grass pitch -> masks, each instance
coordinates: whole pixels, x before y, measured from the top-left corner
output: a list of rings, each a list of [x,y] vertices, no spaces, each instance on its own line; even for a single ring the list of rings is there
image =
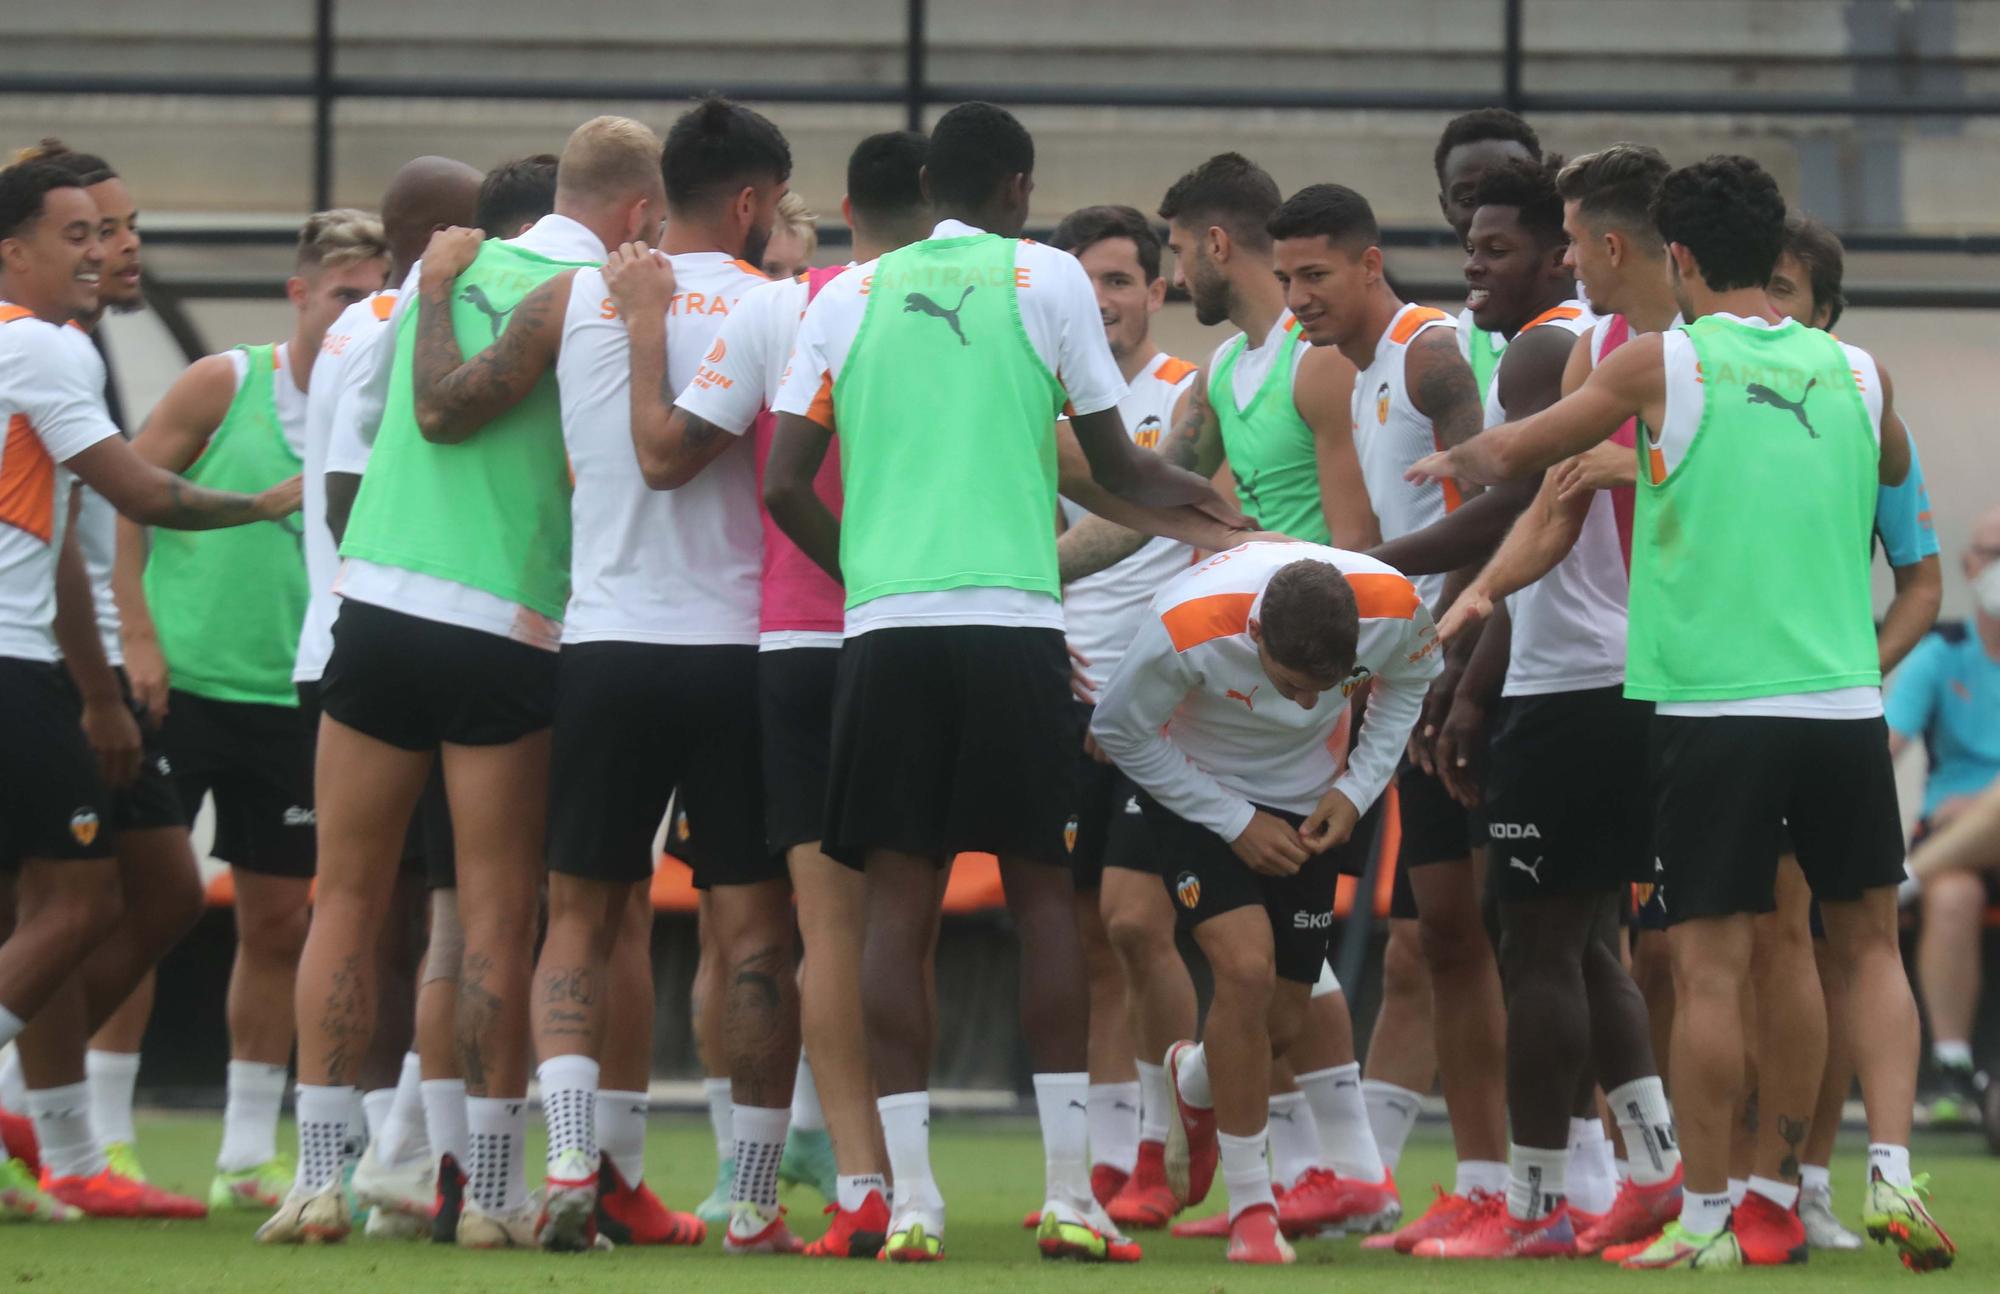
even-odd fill
[[[88,1222],[65,1226],[0,1227],[0,1286],[120,1294],[150,1291],[248,1292],[421,1290],[426,1294],[496,1294],[576,1283],[613,1294],[675,1288],[751,1294],[856,1294],[877,1290],[1021,1291],[1191,1291],[1366,1289],[1370,1291],[1590,1290],[1695,1279],[1691,1274],[1623,1274],[1595,1261],[1446,1264],[1359,1251],[1356,1240],[1301,1242],[1297,1267],[1242,1270],[1223,1263],[1221,1244],[1144,1235],[1145,1261],[1115,1269],[1043,1262],[1018,1222],[1040,1200],[1041,1158],[1038,1134],[1030,1121],[944,1117],[935,1127],[934,1154],[950,1211],[945,1263],[935,1268],[788,1258],[723,1258],[715,1230],[701,1250],[626,1249],[608,1255],[558,1256],[535,1253],[465,1253],[431,1245],[372,1243],[359,1238],[332,1249],[266,1249],[250,1242],[261,1215],[227,1213],[199,1223]],[[1933,1173],[1935,1211],[1961,1245],[1958,1266],[1928,1284],[1972,1290],[2000,1288],[2000,1161],[1985,1154],[1977,1136],[1926,1135],[1913,1150],[1918,1169]],[[220,1130],[216,1116],[159,1115],[141,1120],[140,1154],[153,1181],[203,1196]],[[669,1203],[686,1208],[707,1193],[715,1167],[706,1122],[688,1116],[655,1117],[648,1152],[648,1177]],[[1888,1251],[1870,1245],[1858,1254],[1814,1254],[1808,1265],[1730,1275],[1724,1283],[1806,1291],[1878,1289],[1911,1280]],[[1449,1141],[1441,1128],[1424,1127],[1414,1137],[1401,1176],[1406,1208],[1423,1208],[1433,1180],[1450,1173]],[[1834,1167],[1839,1212],[1854,1227],[1861,1193],[1861,1133],[1853,1132]],[[806,1238],[819,1234],[822,1202],[810,1191],[787,1191],[793,1229]],[[1221,1208],[1220,1181],[1200,1213]]]

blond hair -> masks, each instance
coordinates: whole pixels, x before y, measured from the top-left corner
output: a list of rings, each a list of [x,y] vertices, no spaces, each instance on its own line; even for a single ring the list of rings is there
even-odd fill
[[[339,208],[316,213],[309,217],[301,231],[297,247],[296,270],[300,273],[312,273],[390,257],[390,250],[381,220],[373,213],[353,208]]]
[[[805,258],[809,261],[816,252],[818,244],[816,223],[818,216],[796,192],[788,190],[781,198],[777,207],[773,231],[790,233],[802,239]]]
[[[615,200],[638,191],[661,187],[660,141],[651,129],[634,119],[608,115],[591,119],[573,130],[560,155],[557,176],[557,203],[573,198],[586,202]]]

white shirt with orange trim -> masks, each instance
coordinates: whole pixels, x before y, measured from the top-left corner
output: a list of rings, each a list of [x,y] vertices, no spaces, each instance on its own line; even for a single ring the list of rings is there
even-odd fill
[[[1410,345],[1431,328],[1456,328],[1455,321],[1441,310],[1407,303],[1394,315],[1377,342],[1372,363],[1356,376],[1351,407],[1354,439],[1365,484],[1385,541],[1397,539],[1433,524],[1457,507],[1460,497],[1455,483],[1410,484],[1403,475],[1415,462],[1441,448],[1432,421],[1417,409],[1406,386],[1405,365]],[[1432,574],[1414,577],[1427,605],[1434,605],[1443,591],[1444,575]]]
[[[1117,406],[1127,387],[1109,348],[1093,286],[1074,255],[1023,239],[1016,258],[1019,312],[1029,343],[1062,384],[1072,410],[1086,414]],[[825,425],[837,421],[831,391],[862,322],[877,261],[871,261],[829,283],[814,299],[799,327],[795,352],[773,411],[806,416]],[[881,596],[848,611],[845,634],[850,638],[876,628],[958,624],[1064,628],[1061,603],[1041,593],[1016,589],[975,587]],[[930,239],[969,238],[985,232],[958,220],[946,219],[933,228]]]
[[[1111,677],[1160,586],[1190,566],[1195,553],[1188,545],[1161,537],[1152,537],[1137,551],[1106,568],[1064,585],[1063,606],[1068,646],[1089,661],[1084,673],[1100,685]],[[1129,436],[1137,446],[1151,452],[1172,426],[1174,412],[1198,373],[1196,366],[1174,356],[1159,355],[1132,382],[1119,407]],[[1090,513],[1065,498],[1059,505],[1066,525],[1075,525]]]
[[[107,663],[116,668],[124,664],[121,622],[112,588],[112,575],[116,554],[117,512],[109,501],[80,481],[73,482],[77,501],[75,520],[78,543],[89,575],[100,642]],[[90,335],[74,324],[61,330],[65,340],[101,361],[102,357]]]
[[[1233,842],[1248,827],[1256,804],[1309,814],[1330,786],[1365,812],[1383,792],[1401,759],[1430,682],[1441,671],[1435,625],[1414,584],[1391,567],[1369,557],[1317,544],[1259,542],[1229,550],[1180,575],[1162,588],[1096,708],[1091,732],[1122,771],[1172,812]],[[1356,666],[1339,690],[1308,710],[1280,696],[1263,669],[1247,623],[1259,615],[1264,590],[1278,570],[1301,559],[1327,562],[1345,574],[1355,594],[1360,620]],[[1338,749],[1348,694],[1369,677],[1375,680],[1363,722],[1343,772]]]
[[[622,641],[667,644],[757,644],[762,542],[755,477],[754,446],[745,438],[729,446],[692,481],[673,491],[653,491],[640,472],[631,436],[629,335],[598,269],[583,269],[574,276],[556,369],[564,434],[573,473],[571,595],[564,619],[562,642]],[[722,325],[747,293],[769,282],[759,270],[720,251],[672,255],[676,287],[666,318],[668,389],[683,390],[714,351]]]
[[[83,451],[119,433],[103,400],[106,375],[102,359],[81,332],[46,322],[23,307],[0,301],[0,448],[0,656],[52,663],[59,658],[53,634],[56,559],[67,523],[71,476],[59,466]]]
[[[358,476],[364,470],[370,448],[349,426],[348,439],[336,449],[337,415],[360,356],[393,333],[388,326],[399,295],[394,289],[381,290],[348,307],[327,331],[312,371],[303,420],[303,491],[302,520],[310,597],[301,632],[293,676],[294,683],[319,681],[332,648],[332,629],[339,605],[333,590],[340,566],[336,543],[328,525],[325,477],[330,469]]]

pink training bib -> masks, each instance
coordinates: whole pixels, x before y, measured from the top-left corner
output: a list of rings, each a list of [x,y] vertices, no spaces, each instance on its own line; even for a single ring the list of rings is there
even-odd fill
[[[1635,489],[1621,486],[1610,489],[1618,535],[1628,572],[1630,567],[1633,517],[1635,505]],[[1606,330],[1599,360],[1631,339],[1630,324],[1623,315],[1614,315]],[[1637,443],[1637,419],[1629,419],[1611,436],[1611,444],[1633,449]]]
[[[844,590],[776,525],[761,502],[762,487],[775,425],[775,416],[767,408],[754,422],[756,470],[764,544],[762,558],[760,632],[795,631],[841,633],[844,628]],[[838,442],[830,447],[814,479],[815,492],[837,518],[843,510]],[[808,305],[825,285],[845,271],[846,266],[812,268],[807,274]]]

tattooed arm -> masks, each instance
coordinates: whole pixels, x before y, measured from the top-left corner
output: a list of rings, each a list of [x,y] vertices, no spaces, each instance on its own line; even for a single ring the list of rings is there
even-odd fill
[[[604,268],[613,304],[625,321],[629,342],[631,435],[640,470],[651,489],[672,491],[689,483],[739,438],[716,423],[675,406],[676,391],[668,377],[666,315],[676,286],[669,259],[647,244],[629,243],[616,250]],[[739,350],[746,339],[725,320],[717,350]]]
[[[1058,541],[1058,560],[1061,580],[1065,584],[1106,569],[1139,551],[1152,536],[1143,531],[1126,527],[1100,516],[1084,517],[1065,531]],[[1172,420],[1176,428],[1184,420],[1199,381],[1176,402]],[[1167,454],[1173,445],[1171,437],[1162,440],[1157,452]]]
[[[113,504],[127,519],[146,525],[185,530],[216,529],[285,517],[298,510],[302,495],[300,477],[294,476],[254,495],[222,491],[199,486],[140,457],[129,444],[115,437],[95,444],[67,460],[64,465]]]
[[[452,302],[457,277],[476,255],[480,237],[477,230],[450,229],[434,235],[422,264],[413,363],[414,410],[421,435],[432,443],[459,444],[524,398],[555,363],[575,271],[564,272],[540,285],[517,304],[495,341],[467,360],[454,330]]]

